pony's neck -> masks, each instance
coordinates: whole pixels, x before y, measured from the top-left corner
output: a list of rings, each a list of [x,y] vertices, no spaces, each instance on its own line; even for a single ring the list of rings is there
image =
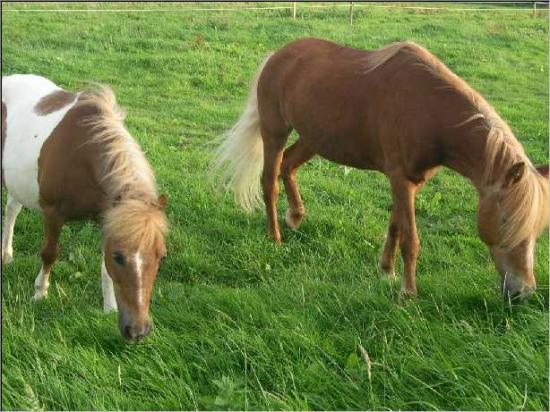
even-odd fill
[[[110,202],[112,204],[117,204],[125,201],[130,200],[140,201],[145,203],[150,204],[154,203],[157,199],[157,192],[155,188],[150,187],[144,183],[143,185],[136,184],[125,186],[122,190],[117,193],[113,193],[109,194]]]
[[[453,129],[444,137],[444,164],[470,180],[480,194],[485,189],[493,187],[506,173],[513,164],[520,160],[530,165],[530,161],[525,155],[522,145],[517,141],[509,127],[499,119],[496,126],[490,126],[491,122],[487,117],[480,114],[472,117],[473,120]]]
[[[486,152],[486,148],[488,137],[488,130],[483,127],[475,127],[475,125],[468,128],[460,127],[452,131],[444,140],[444,165],[452,169],[468,179],[469,179],[479,192],[483,190],[487,184],[485,180],[485,173],[488,166],[489,168]],[[475,123],[479,126],[478,122]]]

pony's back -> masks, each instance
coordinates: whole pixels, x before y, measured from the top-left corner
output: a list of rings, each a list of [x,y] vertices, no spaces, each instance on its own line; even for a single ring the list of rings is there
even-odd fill
[[[43,77],[30,74],[15,74],[2,77],[2,101],[9,107],[13,105],[32,100],[37,100],[41,97],[60,88],[51,81]]]

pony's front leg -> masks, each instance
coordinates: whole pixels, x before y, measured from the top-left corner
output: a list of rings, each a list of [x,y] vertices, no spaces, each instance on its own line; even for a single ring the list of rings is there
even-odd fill
[[[107,270],[105,263],[104,254],[102,254],[101,275],[102,286],[103,302],[103,307],[105,314],[113,311],[117,311],[118,308],[114,292],[114,287],[112,279]]]
[[[380,261],[380,269],[388,278],[393,279],[396,277],[395,270],[395,265],[397,254],[397,250],[400,238],[399,222],[395,206],[392,206],[392,211],[387,233],[386,241],[384,247]]]
[[[12,262],[13,258],[13,235],[15,222],[20,211],[23,206],[12,197],[8,193],[6,207],[4,228],[2,236],[2,264],[8,264]]]
[[[58,242],[62,227],[64,223],[64,219],[60,216],[54,208],[49,207],[44,209],[44,243],[41,251],[42,267],[35,281],[35,293],[33,299],[35,300],[39,300],[47,296],[49,284],[49,280],[51,269],[59,253],[59,247]]]
[[[391,183],[394,200],[394,205],[399,233],[399,240],[404,267],[404,275],[402,285],[402,294],[413,296],[417,295],[416,282],[416,265],[420,247],[416,226],[415,217],[415,194],[419,186],[401,177],[391,179]]]

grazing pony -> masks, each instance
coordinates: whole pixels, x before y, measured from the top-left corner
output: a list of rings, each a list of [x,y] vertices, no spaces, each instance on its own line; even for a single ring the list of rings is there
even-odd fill
[[[394,278],[396,252],[399,245],[404,263],[403,293],[416,295],[415,275],[419,244],[415,220],[415,195],[425,182],[435,174],[439,166],[447,166],[469,179],[479,192],[478,228],[481,238],[488,246],[495,265],[501,275],[502,294],[507,297],[523,298],[532,294],[536,285],[533,269],[535,241],[548,223],[548,166],[535,168],[507,125],[484,99],[426,49],[411,42],[398,42],[378,50],[364,51],[317,39],[302,39],[293,42],[266,58],[255,77],[245,110],[217,151],[213,167],[221,172],[222,185],[234,192],[235,200],[246,210],[253,210],[260,202],[260,176],[268,222],[268,235],[277,242],[281,241],[276,205],[279,190],[278,177],[282,177],[289,205],[285,221],[290,228],[298,228],[306,212],[296,182],[297,169],[317,154],[331,161],[348,166],[380,171],[389,177],[393,202],[387,237],[380,263],[383,272]],[[299,139],[285,151],[285,145],[292,129],[298,133]]]
[[[166,195],[158,196],[153,172],[139,146],[124,127],[124,114],[117,105],[113,92],[108,88],[74,94],[63,90],[47,79],[33,75],[12,75],[2,78],[2,178],[8,192],[5,222],[2,240],[2,264],[9,263],[13,258],[12,242],[15,219],[23,206],[43,212],[44,240],[41,252],[42,267],[36,279],[34,299],[39,300],[47,296],[51,268],[59,253],[58,241],[63,224],[69,220],[96,219],[101,222],[103,255],[101,268],[102,286],[105,312],[119,309],[119,330],[128,341],[141,340],[152,328],[149,307],[152,289],[162,257],[166,255],[165,240],[167,223],[164,211],[167,201]]]

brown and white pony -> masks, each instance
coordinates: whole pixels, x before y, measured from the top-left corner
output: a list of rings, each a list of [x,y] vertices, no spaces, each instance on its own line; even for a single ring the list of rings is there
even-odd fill
[[[415,221],[415,195],[425,182],[435,174],[439,166],[447,166],[469,179],[479,192],[478,228],[481,238],[487,245],[501,277],[502,293],[507,297],[523,298],[533,294],[536,284],[533,268],[535,241],[548,223],[548,167],[535,168],[507,125],[484,99],[426,49],[411,42],[394,43],[382,49],[370,51],[357,50],[319,39],[300,39],[289,44],[267,58],[259,68],[244,112],[218,149],[213,165],[222,171],[221,183],[234,192],[236,201],[246,210],[251,210],[259,204],[260,175],[268,221],[268,235],[277,242],[282,241],[275,208],[279,191],[278,176],[282,176],[289,205],[285,221],[290,228],[297,229],[306,213],[296,182],[296,170],[316,154],[337,163],[362,169],[377,170],[387,175],[391,182],[393,205],[386,241],[380,263],[381,269],[390,277],[394,276],[396,252],[399,245],[404,263],[403,292],[416,295],[415,274],[419,243]],[[292,128],[299,134],[298,140],[285,151],[285,145]]]
[[[167,223],[164,211],[167,201],[166,195],[158,196],[154,175],[139,146],[124,127],[124,115],[118,106],[113,92],[108,88],[74,94],[63,90],[47,79],[33,75],[13,75],[2,78],[2,178],[8,192],[5,222],[2,240],[2,264],[10,263],[13,253],[12,242],[15,219],[23,206],[43,212],[44,240],[41,253],[42,267],[35,283],[35,301],[44,298],[48,292],[50,272],[59,251],[58,241],[63,224],[69,220],[97,219],[101,222],[103,257],[101,269],[104,311],[119,310],[119,328],[122,335],[129,341],[140,340],[150,332],[152,323],[149,313],[150,297],[161,259],[166,254],[165,241]]]

